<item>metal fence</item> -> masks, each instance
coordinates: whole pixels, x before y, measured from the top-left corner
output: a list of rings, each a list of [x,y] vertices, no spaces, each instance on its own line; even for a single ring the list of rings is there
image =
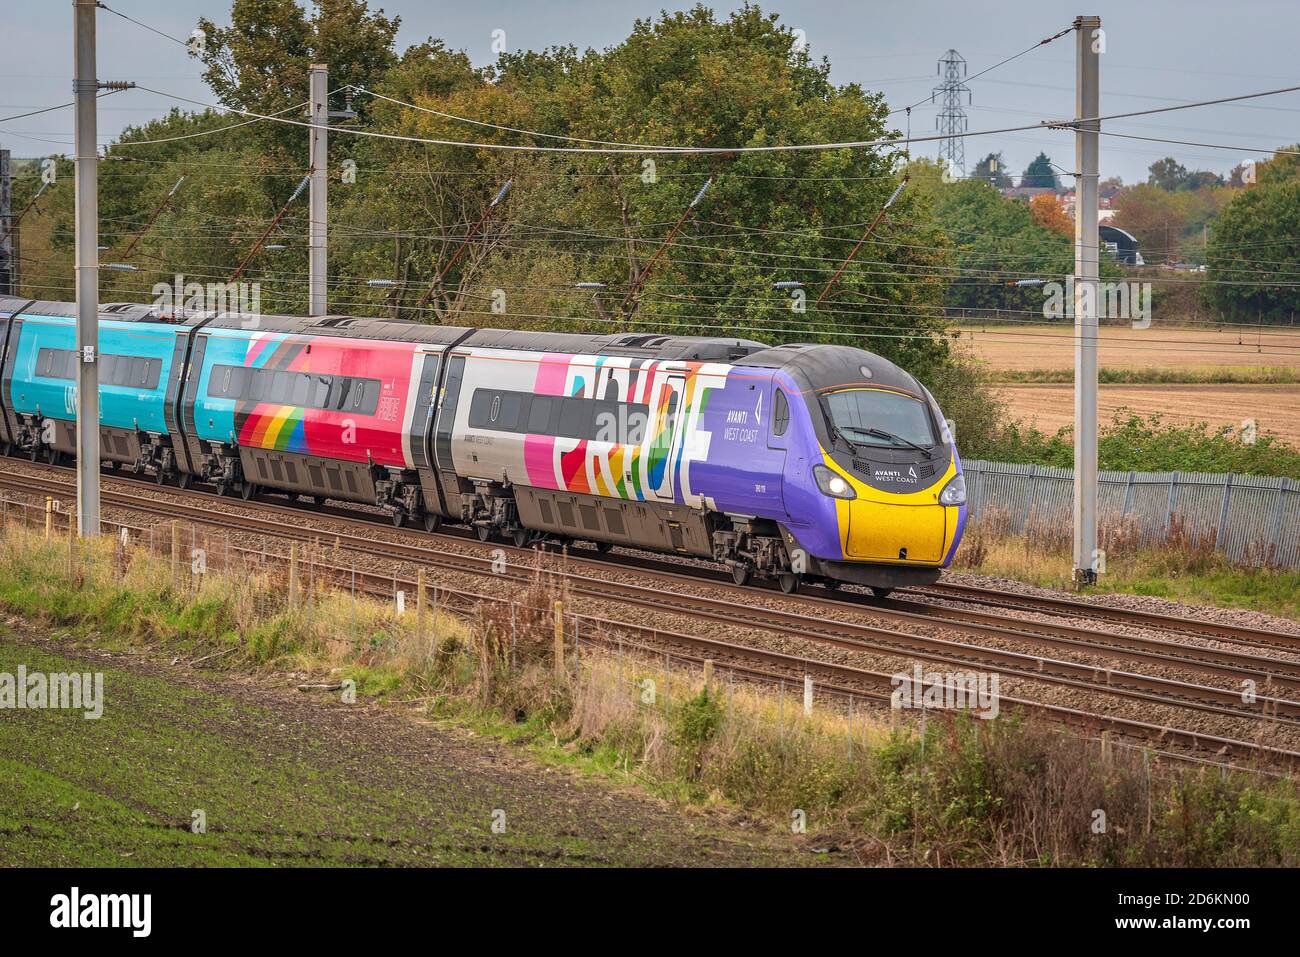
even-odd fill
[[[1249,475],[1178,472],[1105,472],[1100,472],[1098,511],[1101,522],[1123,519],[1132,524],[1142,543],[1163,539],[1177,516],[1187,533],[1198,536],[1215,535],[1215,547],[1233,562],[1268,563],[1286,567],[1300,567],[1300,483],[1290,479]],[[963,462],[972,516],[995,507],[1005,514],[1013,531],[1020,532],[1031,522],[1072,525],[1073,469],[972,460]]]

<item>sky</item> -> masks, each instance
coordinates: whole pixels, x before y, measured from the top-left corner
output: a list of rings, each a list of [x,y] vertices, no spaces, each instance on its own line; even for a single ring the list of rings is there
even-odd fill
[[[1079,13],[1099,15],[1106,35],[1101,64],[1102,114],[1125,112],[1300,85],[1293,44],[1300,33],[1300,3],[1295,0],[1129,0],[1083,4],[1041,0],[893,0],[767,0],[759,5],[804,33],[813,56],[829,58],[835,83],[854,82],[885,93],[893,109],[914,103],[912,133],[933,134],[938,110],[928,99],[937,81],[937,62],[950,47],[960,52],[972,75],[1068,26]],[[481,65],[493,62],[493,31],[503,31],[508,49],[539,49],[562,44],[602,48],[624,39],[635,20],[694,5],[657,0],[478,0],[473,3],[420,0],[371,0],[389,16],[400,15],[399,48],[437,36]],[[1189,168],[1226,173],[1240,161],[1300,139],[1300,92],[1107,123],[1106,130],[1228,146],[1228,150],[1102,137],[1101,174],[1143,182],[1152,161],[1171,154]],[[72,4],[24,1],[19,15],[7,17],[6,55],[0,62],[0,145],[22,158],[72,152],[72,109],[4,122],[2,118],[71,100]],[[976,131],[1070,117],[1074,111],[1074,37],[1070,34],[970,81],[969,130]],[[211,102],[198,65],[181,46],[101,9],[98,14],[99,80],[133,80],[167,93]],[[1073,170],[1073,142],[1068,132],[1036,131],[970,137],[964,142],[967,168],[989,152],[1002,152],[1009,172],[1017,176],[1041,149],[1064,170]],[[227,23],[228,0],[108,0],[109,6],[174,37],[187,37],[200,16]],[[125,128],[164,114],[175,101],[135,90],[100,101],[101,144]],[[738,1],[710,5],[721,15],[740,5]],[[914,154],[937,155],[937,143],[914,148]]]

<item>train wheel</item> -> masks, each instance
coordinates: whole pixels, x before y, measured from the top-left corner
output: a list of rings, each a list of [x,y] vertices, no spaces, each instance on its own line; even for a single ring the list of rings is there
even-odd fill
[[[257,491],[257,487],[255,484],[245,481],[240,488],[240,494],[242,499],[249,500],[253,498]]]
[[[40,454],[40,447],[34,443],[30,449],[29,454],[31,462],[37,462]]]
[[[514,530],[512,534],[512,541],[515,546],[519,548],[523,548],[527,546],[533,537],[531,530],[521,527]]]
[[[780,575],[778,579],[778,583],[782,592],[786,594],[791,594],[797,591],[801,582],[801,576],[796,574],[787,572]]]
[[[880,599],[885,599],[895,590],[891,587],[869,586],[873,596]]]
[[[398,508],[393,510],[392,515],[392,520],[394,527],[399,528],[403,527],[405,525],[407,516],[405,510]]]
[[[839,580],[830,578],[825,578],[822,583],[825,588],[829,591],[838,591],[842,583]]]
[[[166,483],[167,477],[166,473],[161,469],[157,469],[155,472],[155,480],[158,485],[163,485]]]
[[[441,516],[435,513],[425,512],[423,518],[423,525],[426,532],[435,532],[439,527],[441,523]]]
[[[607,542],[595,542],[595,546],[597,553],[603,555],[609,553],[613,547],[613,543]]]
[[[743,564],[736,564],[731,566],[731,572],[734,583],[739,586],[744,586],[749,584],[752,579],[753,571],[751,566]]]
[[[230,494],[230,487],[225,481],[219,481],[215,483],[216,496],[221,497],[225,497]]]
[[[327,501],[327,497],[323,495],[314,495],[311,499],[314,505],[319,508],[323,506]]]
[[[177,476],[176,483],[178,488],[182,490],[188,489],[190,487],[192,480],[192,474],[185,472],[180,472]]]
[[[47,463],[53,466],[58,466],[61,464],[62,456],[60,452],[53,448],[47,450]]]
[[[475,530],[478,538],[482,542],[488,542],[492,536],[492,529],[488,526],[476,526]]]

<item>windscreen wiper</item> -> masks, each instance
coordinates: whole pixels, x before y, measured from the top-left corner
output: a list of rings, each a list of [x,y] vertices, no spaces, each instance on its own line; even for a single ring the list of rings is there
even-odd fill
[[[932,448],[920,445],[905,438],[877,428],[862,429],[845,425],[844,430],[869,436],[907,445],[923,453],[927,459],[931,458]]]

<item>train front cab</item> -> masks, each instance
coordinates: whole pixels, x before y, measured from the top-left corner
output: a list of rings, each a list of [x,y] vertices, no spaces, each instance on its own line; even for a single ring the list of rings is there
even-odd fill
[[[933,582],[952,559],[964,528],[966,513],[964,480],[953,438],[935,401],[914,378],[878,356],[848,347],[820,346],[806,348],[782,369],[781,379],[801,398],[803,455],[790,458],[785,488],[792,516],[803,512],[806,520],[785,530],[788,548],[798,548],[809,556],[809,573],[828,579],[868,585],[881,590]]]

